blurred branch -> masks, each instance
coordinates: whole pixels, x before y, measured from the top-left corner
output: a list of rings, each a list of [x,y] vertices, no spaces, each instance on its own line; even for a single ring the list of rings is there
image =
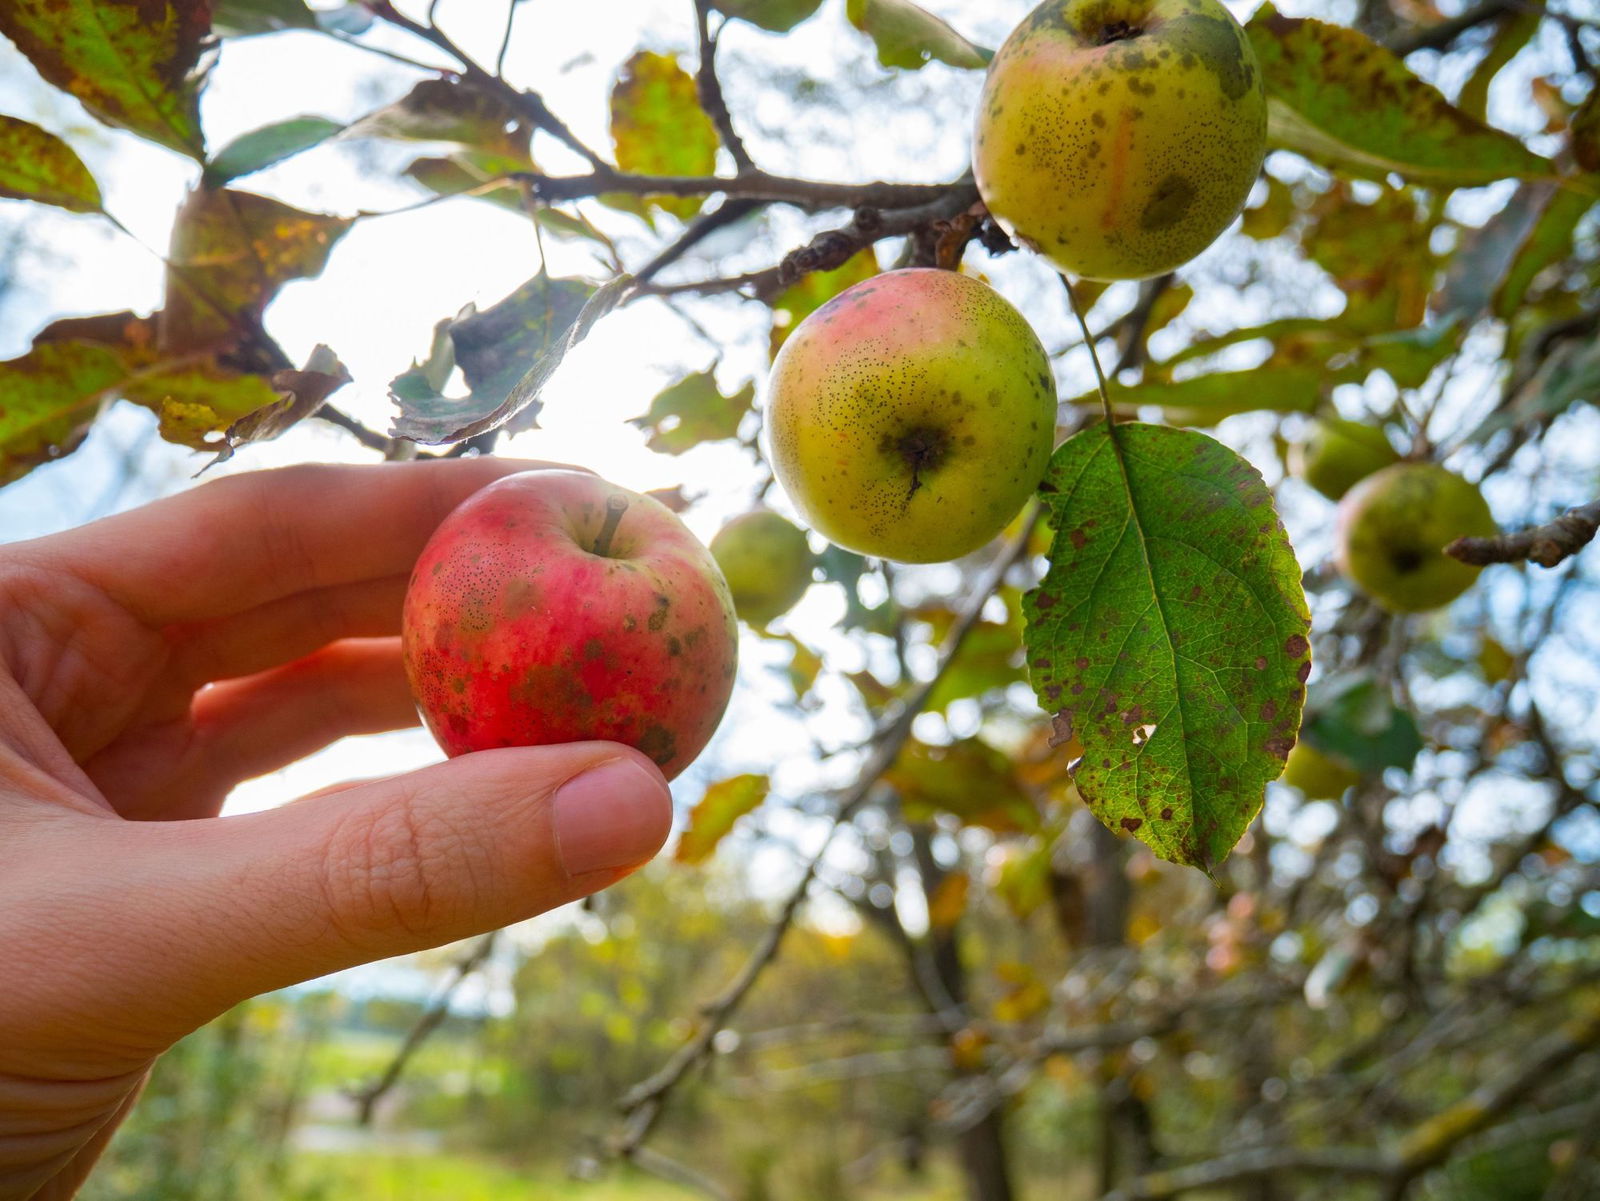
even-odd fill
[[[646,283],[667,266],[678,260],[697,244],[713,233],[732,224],[762,206],[762,201],[751,199],[725,199],[716,209],[701,215],[674,241],[633,274],[636,286]]]
[[[1119,358],[1108,375],[1115,381],[1123,372],[1141,365],[1146,356],[1146,331],[1156,304],[1175,279],[1175,274],[1169,273],[1141,282],[1138,298],[1134,306],[1122,320],[1116,323],[1119,333]]]
[[[704,1194],[718,1201],[734,1201],[734,1195],[712,1179],[682,1163],[650,1148],[641,1146],[634,1150],[631,1159],[636,1167],[660,1178]]]
[[[1600,499],[1567,511],[1548,523],[1513,533],[1487,537],[1460,537],[1445,547],[1445,553],[1464,563],[1481,566],[1496,563],[1531,561],[1547,568],[1555,567],[1591,542],[1600,528]]]
[[[497,940],[498,930],[481,937],[455,964],[450,979],[407,1034],[399,1050],[379,1076],[362,1088],[348,1091],[348,1095],[358,1104],[358,1123],[364,1127],[371,1124],[377,1104],[398,1082],[409,1061],[449,1014],[451,1004],[459,987],[489,957]]]
[[[353,435],[363,446],[387,455],[393,444],[391,439],[371,429],[334,406],[324,402],[312,416],[345,430]]]
[[[866,801],[885,772],[892,766],[910,733],[912,725],[979,618],[983,608],[1012,566],[1024,556],[1043,509],[1036,505],[1023,526],[970,591],[965,606],[952,625],[941,648],[938,666],[932,676],[907,695],[899,712],[876,735],[856,779],[839,797],[836,814],[822,843],[807,864],[779,912],[737,975],[717,997],[703,1007],[698,1030],[658,1071],[626,1092],[619,1102],[625,1124],[613,1144],[614,1153],[625,1158],[634,1158],[653,1128],[671,1091],[712,1052],[714,1040],[777,954],[838,831]]]
[[[1318,1172],[1383,1180],[1388,1198],[1400,1198],[1416,1177],[1444,1162],[1462,1141],[1496,1124],[1500,1117],[1564,1064],[1600,1043],[1600,1003],[1592,1002],[1579,1016],[1517,1055],[1515,1067],[1413,1128],[1391,1151],[1349,1147],[1305,1148],[1263,1147],[1221,1156],[1206,1162],[1147,1174],[1103,1196],[1102,1201],[1153,1201],[1284,1172]]]
[[[717,194],[791,204],[809,210],[866,206],[893,208],[933,202],[968,184],[966,180],[943,184],[894,183],[881,181],[855,184],[777,176],[756,168],[735,176],[681,176],[640,174],[621,171],[598,163],[589,174],[570,176],[550,176],[535,172],[516,172],[506,175],[506,181],[531,185],[539,199],[551,203],[617,193],[632,195],[700,196]]]
[[[699,47],[699,63],[697,75],[697,87],[701,106],[710,117],[721,139],[734,161],[737,171],[741,174],[753,168],[753,161],[734,127],[715,68],[715,56],[719,40],[711,35],[709,26],[710,0],[695,0],[696,19]]]
[[[1390,39],[1387,47],[1402,58],[1419,50],[1439,50],[1447,47],[1465,32],[1497,18],[1504,13],[1520,7],[1516,0],[1481,0],[1478,4],[1471,6],[1459,14],[1430,25],[1409,30]]]

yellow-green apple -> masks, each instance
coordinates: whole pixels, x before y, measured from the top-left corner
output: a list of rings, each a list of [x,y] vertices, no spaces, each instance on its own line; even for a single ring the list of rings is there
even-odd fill
[[[1049,360],[1036,335],[1018,311],[986,284],[957,272],[929,269],[889,271],[853,286],[809,315],[786,340],[773,366],[764,421],[775,474],[805,521],[836,544],[863,554],[918,563],[951,560],[985,545],[1013,518],[1043,477],[1053,444],[1057,399]]]
[[[1317,418],[1304,437],[1291,445],[1288,458],[1289,470],[1330,500],[1339,500],[1358,482],[1375,472],[1399,461],[1400,457],[1380,428],[1335,418]]]
[[[1346,576],[1384,608],[1397,612],[1423,611],[1448,604],[1472,585],[1481,569],[1445,555],[1442,548],[1459,536],[1491,536],[1498,530],[1478,487],[1434,463],[1403,462],[1381,469],[1354,486],[1340,502],[1337,517],[1337,561]]]
[[[1338,800],[1346,790],[1360,781],[1360,773],[1349,763],[1319,749],[1302,739],[1290,750],[1280,781],[1297,789],[1308,799]]]
[[[595,739],[627,743],[649,756],[671,778],[704,748],[723,715],[735,676],[737,635],[729,592],[714,558],[673,513],[659,502],[580,471],[538,470],[505,477],[469,497],[439,525],[415,565],[405,599],[402,624],[404,665],[424,719],[446,753]]]
[[[811,585],[815,560],[803,531],[780,515],[761,507],[731,519],[712,539],[709,546],[728,584],[737,616],[752,626],[763,627],[792,608]]]
[[[978,107],[973,162],[977,186],[991,213],[1009,233],[1071,275],[1104,280],[1149,278],[1177,268],[1206,249],[1242,209],[1264,157],[1267,107],[1262,77],[1252,47],[1240,27],[1218,0],[1045,0],[1015,29],[992,60]]]

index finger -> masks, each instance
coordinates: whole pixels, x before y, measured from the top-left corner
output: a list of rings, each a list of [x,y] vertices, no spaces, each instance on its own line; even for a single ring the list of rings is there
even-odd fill
[[[406,573],[441,520],[473,492],[506,475],[556,464],[488,457],[363,465],[304,464],[231,476],[66,533],[15,545],[12,550],[84,579],[152,627],[229,615],[300,591]]]

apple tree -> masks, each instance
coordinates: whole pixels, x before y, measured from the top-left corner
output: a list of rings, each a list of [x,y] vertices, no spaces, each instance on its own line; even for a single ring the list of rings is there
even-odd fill
[[[1228,12],[1210,0],[1053,0],[1039,7],[872,0],[662,0],[578,118],[562,73],[525,66],[555,38],[569,67],[616,36],[537,6],[363,3],[319,7],[301,0],[10,0],[0,30],[36,73],[32,117],[0,115],[2,219],[46,242],[67,221],[133,236],[118,206],[140,190],[104,139],[183,164],[186,195],[169,224],[159,305],[51,310],[0,364],[0,478],[13,498],[53,477],[95,492],[105,428],[137,409],[150,438],[127,463],[224,472],[329,453],[393,459],[499,453],[540,458],[566,404],[561,377],[634,314],[674,332],[673,377],[606,435],[676,478],[656,496],[708,533],[743,619],[744,691],[687,786],[676,870],[788,848],[766,919],[667,1054],[618,1097],[604,1150],[717,1197],[736,1195],[677,1108],[716,1063],[759,1055],[743,1014],[797,927],[824,920],[879,934],[898,954],[893,1010],[941,1062],[917,1070],[922,1135],[952,1150],[973,1201],[1025,1195],[1026,1159],[1044,1112],[1089,1118],[1082,1195],[1152,1199],[1223,1187],[1245,1197],[1467,1195],[1484,1161],[1533,1145],[1537,1197],[1592,1195],[1600,1120],[1600,856],[1596,527],[1600,24],[1579,5],[1491,0],[1450,9],[1377,0]],[[422,337],[389,339],[364,379],[331,316],[313,333],[284,319],[370,231],[422,212],[514,232],[523,282],[482,307],[442,294]],[[362,111],[307,115],[286,86],[251,97],[249,124],[213,133],[233,59],[284,82],[312,52],[347,74]],[[1005,389],[1035,389],[1045,420],[1030,444]],[[326,311],[382,315],[392,298],[356,286]],[[941,295],[971,292],[975,330],[939,324]],[[868,410],[909,396],[916,422],[880,430]],[[803,754],[764,743],[774,720],[802,734]],[[868,371],[846,346],[866,337],[880,355]],[[882,478],[844,465],[877,453]],[[884,305],[905,278],[934,281]],[[57,266],[91,287],[92,263]]]

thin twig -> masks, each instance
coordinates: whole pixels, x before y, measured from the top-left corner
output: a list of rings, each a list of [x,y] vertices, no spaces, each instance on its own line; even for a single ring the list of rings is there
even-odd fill
[[[720,138],[732,157],[738,172],[743,173],[753,168],[753,161],[734,127],[715,68],[715,56],[719,39],[711,35],[709,24],[710,0],[695,0],[697,32],[699,43],[699,63],[697,75],[697,89],[701,106],[711,119]]]
[[[1548,523],[1512,533],[1486,537],[1460,537],[1445,547],[1445,553],[1462,562],[1480,566],[1496,563],[1531,561],[1550,569],[1583,549],[1595,536],[1600,527],[1600,499],[1567,511]]]
[[[386,454],[391,450],[392,440],[372,429],[330,404],[324,403],[312,416],[345,430],[351,434],[365,447]]]
[[[786,203],[809,211],[866,206],[882,208],[902,208],[939,201],[953,189],[965,186],[965,181],[942,184],[895,183],[880,181],[851,184],[781,176],[755,169],[736,176],[683,176],[638,174],[621,171],[599,164],[590,173],[573,176],[551,176],[535,172],[510,173],[508,181],[531,184],[539,199],[552,203],[617,192],[635,195],[703,196],[717,194]]]
[[[358,1089],[350,1090],[348,1094],[358,1105],[358,1123],[364,1127],[371,1124],[377,1104],[398,1082],[409,1061],[449,1014],[451,1004],[458,987],[489,957],[497,940],[498,930],[481,937],[455,965],[449,981],[407,1034],[398,1051],[385,1068],[372,1082]]]
[[[968,601],[946,635],[935,673],[907,695],[898,714],[874,737],[869,754],[854,783],[840,795],[833,823],[779,912],[733,980],[719,995],[703,1007],[697,1032],[658,1071],[629,1090],[619,1101],[625,1124],[613,1143],[613,1153],[625,1158],[635,1156],[653,1128],[671,1091],[711,1053],[715,1040],[767,967],[773,962],[831,846],[834,836],[865,803],[883,776],[895,762],[913,724],[1005,575],[1025,554],[1042,512],[1037,506],[1019,533],[1005,548],[968,595]]]

